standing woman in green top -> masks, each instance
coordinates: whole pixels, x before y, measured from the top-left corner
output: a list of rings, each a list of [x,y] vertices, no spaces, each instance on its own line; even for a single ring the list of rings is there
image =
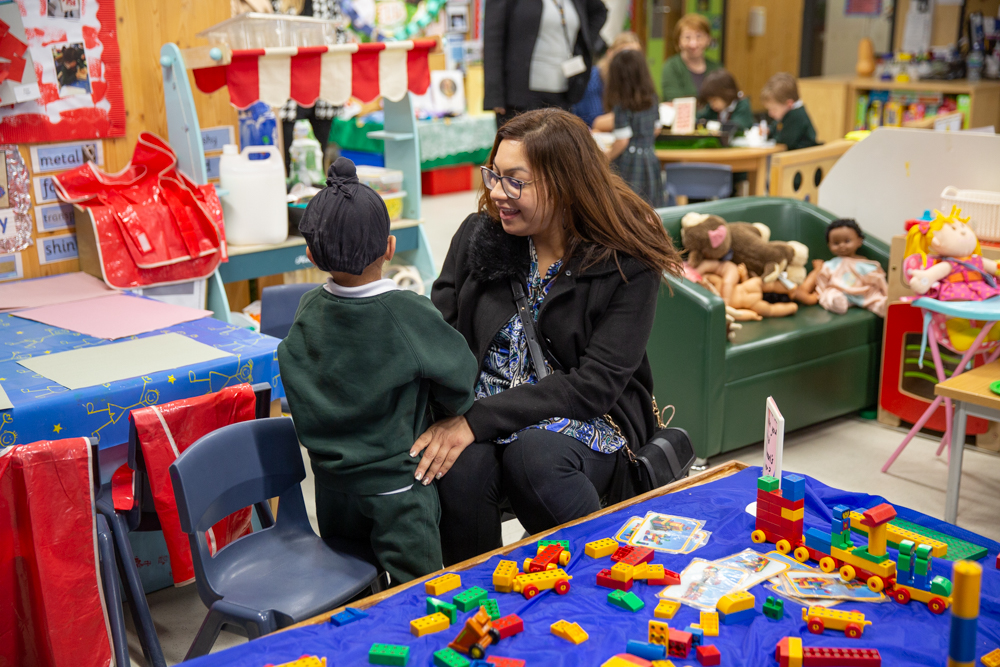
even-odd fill
[[[730,73],[726,70],[721,68],[710,73],[705,79],[702,85],[699,97],[699,105],[705,105],[698,111],[698,120],[716,120],[722,123],[731,123],[738,128],[738,135],[746,132],[754,123],[754,118],[749,101],[745,96]]]
[[[697,14],[686,14],[678,20],[674,30],[675,41],[678,52],[664,63],[661,76],[661,91],[663,101],[671,101],[676,98],[697,97],[702,83],[707,74],[719,68],[720,64],[705,58],[705,51],[712,42],[710,22],[704,16]]]

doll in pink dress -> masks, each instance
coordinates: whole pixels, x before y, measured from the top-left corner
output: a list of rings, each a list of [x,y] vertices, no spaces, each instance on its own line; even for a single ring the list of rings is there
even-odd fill
[[[864,234],[854,219],[840,219],[831,222],[826,231],[826,239],[834,258],[824,263],[820,269],[816,281],[816,291],[819,297],[819,304],[826,310],[842,315],[852,306],[864,308],[881,317],[885,316],[887,293],[887,284],[885,274],[878,262],[859,256],[857,252],[863,244]]]
[[[915,220],[907,222],[907,235],[903,270],[909,286],[917,294],[942,301],[980,301],[1000,295],[1000,290],[994,277],[997,272],[997,263],[982,256],[981,247],[975,234],[968,224],[969,218],[960,218],[961,211],[954,206],[948,217],[936,210],[933,220]]]

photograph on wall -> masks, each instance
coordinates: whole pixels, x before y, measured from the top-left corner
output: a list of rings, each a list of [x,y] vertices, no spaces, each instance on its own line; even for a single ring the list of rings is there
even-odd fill
[[[449,6],[447,9],[447,19],[448,31],[454,33],[464,33],[468,31],[469,23],[469,6],[461,6],[453,7]]]
[[[80,19],[80,7],[82,0],[47,0],[47,16],[51,18],[57,18]]]
[[[54,46],[52,50],[53,61],[59,88],[59,97],[65,97],[73,95],[91,94],[91,88],[83,42],[68,45]]]

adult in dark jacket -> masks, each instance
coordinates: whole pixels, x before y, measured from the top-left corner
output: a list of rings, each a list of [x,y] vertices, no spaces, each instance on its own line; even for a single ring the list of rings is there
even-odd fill
[[[441,535],[445,563],[454,563],[501,545],[500,508],[506,498],[526,529],[535,533],[598,510],[616,474],[625,474],[616,464],[625,445],[635,449],[645,443],[655,427],[651,373],[645,352],[663,272],[679,273],[680,259],[655,212],[610,168],[581,119],[559,109],[541,109],[520,114],[500,129],[483,175],[486,188],[477,213],[468,217],[453,239],[440,277],[435,283],[431,298],[446,319],[464,335],[480,365],[475,404],[464,416],[437,422],[417,440],[410,455],[423,454],[416,473],[418,479],[438,478],[442,508]],[[539,380],[512,294],[512,281],[527,290],[526,298],[550,374]]]
[[[599,34],[607,16],[607,10],[602,0],[490,0],[486,3],[484,21],[484,67],[485,85],[484,108],[496,110],[498,127],[522,111],[552,106],[568,109],[582,98],[588,83],[592,66],[604,44]],[[565,76],[563,63],[574,63],[577,73]]]

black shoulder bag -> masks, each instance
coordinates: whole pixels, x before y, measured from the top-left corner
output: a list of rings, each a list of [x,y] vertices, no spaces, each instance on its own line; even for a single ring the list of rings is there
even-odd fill
[[[651,404],[659,426],[650,439],[637,452],[633,452],[627,441],[618,452],[615,475],[607,500],[610,505],[659,487],[686,476],[695,459],[695,454],[688,433],[683,429],[664,425],[654,396]],[[541,344],[536,334],[533,315],[528,305],[524,287],[518,279],[510,278],[510,284],[537,378],[541,380],[549,374]],[[603,418],[609,423],[618,435],[624,438],[622,431],[609,415],[605,414]]]

